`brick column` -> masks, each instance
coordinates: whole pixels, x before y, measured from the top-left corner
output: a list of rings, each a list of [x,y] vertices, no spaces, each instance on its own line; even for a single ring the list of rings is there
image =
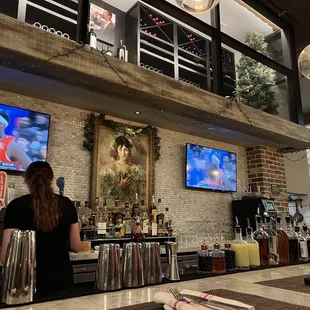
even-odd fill
[[[252,184],[259,185],[261,191],[265,197],[274,199],[278,212],[287,212],[288,210],[287,189],[285,167],[283,155],[275,150],[275,149],[263,146],[255,146],[247,149],[247,155],[248,177],[249,183]],[[280,189],[280,194],[272,194],[271,189],[272,185],[277,185]]]

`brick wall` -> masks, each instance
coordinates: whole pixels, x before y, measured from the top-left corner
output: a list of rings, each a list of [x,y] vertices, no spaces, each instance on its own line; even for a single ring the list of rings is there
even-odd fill
[[[170,207],[175,233],[182,233],[205,236],[223,231],[231,231],[231,203],[232,197],[229,193],[224,193],[205,191],[189,190],[185,188],[185,142],[231,151],[237,153],[237,172],[238,192],[232,196],[240,198],[243,190],[247,183],[247,164],[245,148],[208,139],[163,129],[159,129],[159,135],[161,139],[161,158],[155,165],[155,196],[162,199],[162,207]],[[1,103],[51,114],[51,120],[50,137],[48,151],[48,160],[54,169],[55,177],[65,176],[65,195],[73,200],[88,201],[90,177],[90,154],[82,148],[84,120],[90,111],[83,110],[6,92],[0,91]],[[28,192],[22,176],[10,175],[8,180],[16,182],[16,197]]]
[[[284,160],[283,155],[275,150],[275,149],[263,146],[256,146],[247,149],[247,155],[248,175],[249,183],[252,184],[259,185],[260,189],[267,198],[273,198],[275,202],[278,212],[285,212],[288,210],[287,191],[286,177]],[[271,185],[278,185],[280,189],[280,193],[275,195],[271,193]]]

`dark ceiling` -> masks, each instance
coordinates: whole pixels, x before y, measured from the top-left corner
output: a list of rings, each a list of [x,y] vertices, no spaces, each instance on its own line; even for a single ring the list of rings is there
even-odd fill
[[[274,10],[278,15],[282,15],[282,18],[287,20],[294,24],[296,36],[297,50],[298,52],[302,50],[306,45],[310,44],[310,0],[259,0],[267,6],[269,6],[273,4]]]

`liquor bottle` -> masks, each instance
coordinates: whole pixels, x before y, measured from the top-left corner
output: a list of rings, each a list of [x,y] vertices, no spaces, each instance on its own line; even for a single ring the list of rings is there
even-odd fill
[[[295,231],[298,237],[299,245],[299,260],[302,261],[308,261],[309,259],[308,249],[307,246],[307,239],[301,235],[300,228],[296,222],[295,228]]]
[[[269,255],[268,254],[269,261],[269,265],[275,265],[279,264],[279,252],[278,237],[277,233],[273,230],[271,224],[271,220],[270,216],[266,216],[266,226],[265,230],[268,235]]]
[[[128,62],[128,52],[127,47],[123,44],[123,40],[121,38],[120,43],[120,47],[118,49],[117,54],[119,59],[122,60],[126,62]]]
[[[291,220],[290,216],[286,216],[286,222],[287,226],[286,233],[288,235],[289,243],[289,249],[290,259],[290,263],[294,263],[299,261],[299,250],[298,237],[295,231],[292,227]]]
[[[147,211],[145,204],[143,199],[141,202],[141,209],[142,213],[141,218],[142,230],[145,236],[147,236],[149,232],[149,215]]]
[[[249,219],[247,219],[248,223],[248,226],[246,230],[247,236],[246,241],[248,245],[249,254],[250,266],[252,268],[256,268],[260,267],[260,261],[259,246],[258,242],[253,239],[253,230],[251,226],[250,227],[250,223]]]
[[[107,238],[114,238],[115,236],[115,225],[114,225],[112,216],[110,216],[109,219],[107,230]]]
[[[132,224],[133,220],[130,214],[129,208],[126,212],[126,213],[123,219],[123,223],[125,228],[125,235],[126,237],[130,237],[132,232]]]
[[[249,255],[248,246],[247,242],[242,239],[242,230],[240,226],[239,227],[239,222],[237,218],[236,217],[235,235],[235,239],[232,241],[231,246],[232,250],[235,251],[236,263],[236,268],[239,270],[249,270],[250,268]]]
[[[133,212],[132,216],[134,220],[135,220],[137,216],[140,216],[140,205],[138,201],[138,195],[136,192],[135,199],[135,203],[133,205]]]
[[[115,224],[118,220],[119,219],[123,220],[122,212],[119,206],[119,200],[116,199],[114,203],[114,209],[113,211]]]
[[[121,231],[122,225],[122,221],[119,217],[119,220],[118,218],[115,226],[115,238],[121,238]]]
[[[108,211],[107,209],[106,198],[104,201],[103,208],[103,212],[99,211],[99,212],[96,216],[95,221],[97,228],[97,237],[99,238],[103,238],[106,236],[107,232],[107,226],[109,219]]]
[[[120,237],[123,238],[125,237],[125,228],[122,222],[121,224]]]
[[[89,45],[90,47],[96,49],[97,47],[97,36],[95,32],[94,33],[94,28],[90,28],[88,35],[88,39]]]
[[[279,250],[279,263],[282,264],[288,264],[290,263],[289,250],[289,241],[288,236],[282,228],[281,225],[281,218],[279,217],[277,217],[277,225],[276,232],[278,236]]]
[[[170,219],[169,212],[169,208],[166,207],[165,210],[165,215],[164,219],[165,223],[165,227],[167,236],[172,236],[173,231],[172,226],[172,220]]]
[[[155,197],[153,194],[152,199],[152,222],[156,222],[157,224],[157,208],[155,202]]]
[[[310,236],[309,234],[307,225],[304,222],[303,229],[303,236],[306,238],[307,242],[307,246],[309,257],[310,255]]]
[[[158,212],[157,217],[157,235],[159,236],[163,236],[165,235],[164,220],[164,213],[162,212],[161,203],[161,199],[158,199],[157,212]]]
[[[201,246],[201,250],[197,252],[198,258],[198,273],[205,274],[211,274],[212,272],[212,255],[209,254],[207,243],[206,245],[205,240],[203,240],[203,244]]]
[[[221,274],[226,272],[225,256],[225,252],[221,249],[220,248],[220,244],[216,243],[215,245],[214,243],[214,249],[212,253],[212,273],[215,274]]]
[[[226,271],[228,272],[232,272],[236,271],[235,253],[231,248],[231,244],[227,242],[225,245],[225,257]]]
[[[257,229],[256,230],[253,234],[254,239],[258,242],[259,246],[260,262],[261,266],[267,266],[269,263],[268,257],[269,251],[268,238],[268,234],[263,230],[262,225],[262,218],[258,211],[258,212],[256,216],[256,225]]]
[[[132,232],[131,239],[132,242],[141,243],[145,241],[145,237],[141,228],[140,223],[140,219],[138,216],[136,220],[135,230]]]

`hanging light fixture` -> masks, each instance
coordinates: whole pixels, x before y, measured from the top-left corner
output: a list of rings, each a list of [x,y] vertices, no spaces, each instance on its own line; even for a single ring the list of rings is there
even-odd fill
[[[301,53],[299,56],[298,63],[300,73],[305,77],[310,80],[310,45],[308,45]]]
[[[221,0],[176,0],[177,3],[181,8],[190,13],[198,14],[199,13],[204,13],[209,11],[215,7],[219,2]]]

